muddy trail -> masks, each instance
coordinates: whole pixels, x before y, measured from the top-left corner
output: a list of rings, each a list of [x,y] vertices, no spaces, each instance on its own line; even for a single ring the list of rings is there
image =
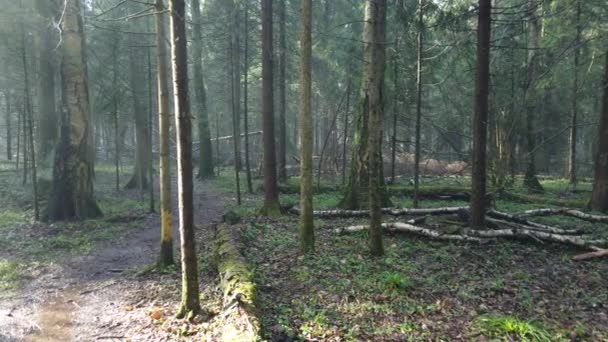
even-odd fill
[[[179,302],[179,272],[175,270],[164,273],[147,274],[146,270],[156,262],[160,236],[160,216],[153,213],[139,221],[137,227],[109,241],[100,243],[90,254],[69,256],[60,263],[46,265],[28,279],[15,296],[0,301],[0,341],[63,341],[126,340],[133,341],[172,340],[171,329],[156,329],[154,321],[150,319],[151,314],[169,317]],[[198,241],[210,241],[213,235],[212,224],[220,219],[224,209],[221,196],[212,189],[208,183],[196,184],[194,195],[196,233]],[[179,264],[179,236],[176,215],[174,208],[174,236],[175,260]],[[201,288],[214,288],[215,278],[202,276]],[[200,244],[196,248],[209,248]]]

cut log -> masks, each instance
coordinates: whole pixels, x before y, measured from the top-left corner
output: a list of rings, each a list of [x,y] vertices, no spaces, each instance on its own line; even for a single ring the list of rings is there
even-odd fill
[[[441,240],[452,240],[470,242],[484,242],[489,241],[488,239],[473,237],[464,235],[450,234],[442,234],[441,232],[431,229],[420,227],[407,223],[394,222],[396,223],[383,223],[382,226],[386,231],[393,232],[397,232],[414,234]],[[351,226],[342,228],[338,228],[334,230],[337,234],[350,233],[365,231],[369,229],[369,226],[363,225],[359,225],[357,226]]]
[[[222,314],[223,322],[222,341],[256,341],[260,339],[260,324],[255,312],[256,308],[255,301],[256,289],[252,274],[244,258],[240,252],[238,235],[231,225],[219,224],[215,241],[215,257],[220,280],[220,287],[223,292],[223,305]]]
[[[601,257],[608,256],[608,249],[603,249],[595,247],[591,248],[595,251],[591,252],[577,255],[573,257],[572,256],[572,260],[577,261],[582,261]]]
[[[402,216],[409,215],[413,216],[436,215],[442,215],[458,213],[460,211],[465,211],[469,209],[466,207],[446,207],[442,208],[427,208],[413,209],[405,208],[401,209],[397,208],[383,208],[382,210],[383,214],[398,216]],[[313,216],[322,218],[341,217],[366,217],[370,214],[368,210],[343,210],[317,210],[313,212]],[[299,214],[299,207],[294,207],[289,211],[295,214]]]
[[[521,228],[533,230],[542,231],[555,234],[574,235],[578,235],[583,233],[583,229],[566,229],[558,228],[534,222],[528,220],[524,218],[503,212],[498,211],[494,210],[489,210],[487,213],[490,217],[502,220],[509,221],[523,225],[525,227],[518,227]]]

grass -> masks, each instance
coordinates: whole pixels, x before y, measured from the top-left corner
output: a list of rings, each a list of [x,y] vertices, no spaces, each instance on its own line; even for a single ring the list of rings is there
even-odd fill
[[[14,261],[4,259],[0,259],[0,291],[8,291],[13,290],[18,287],[21,281],[22,277],[19,271],[21,269],[21,265]]]
[[[561,336],[552,334],[545,329],[529,321],[524,321],[514,317],[499,315],[483,315],[475,319],[474,326],[477,331],[487,337],[494,338],[499,338],[504,340],[511,341],[515,339],[520,341],[539,342],[548,342],[560,340],[566,340]]]

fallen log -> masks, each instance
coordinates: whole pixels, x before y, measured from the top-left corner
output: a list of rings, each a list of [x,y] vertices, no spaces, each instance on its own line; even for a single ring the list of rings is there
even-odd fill
[[[398,232],[407,233],[429,237],[434,239],[445,240],[452,240],[470,242],[485,242],[489,240],[487,239],[455,234],[442,234],[441,232],[431,229],[420,227],[407,223],[394,222],[396,223],[383,223],[381,227],[390,232]],[[333,231],[338,234],[359,232],[368,230],[370,226],[364,225],[360,225],[356,226],[352,226],[341,228],[337,228]]]
[[[223,302],[222,317],[224,321],[222,331],[222,341],[258,341],[260,336],[260,324],[255,312],[256,308],[255,303],[256,289],[252,273],[239,250],[239,239],[234,227],[226,224],[220,224],[217,229],[217,234],[215,240],[215,257],[220,280],[220,287],[223,292]]]
[[[581,237],[566,235],[555,234],[527,229],[520,228],[522,229],[511,228],[513,229],[479,230],[467,229],[463,231],[463,234],[481,238],[499,238],[503,237],[514,238],[531,238],[536,240],[561,243],[582,248],[590,248],[594,246],[602,245],[603,246],[607,244],[607,241],[601,240],[585,240]]]
[[[597,223],[608,223],[608,216],[591,214],[586,213],[579,210],[568,208],[544,208],[540,209],[534,209],[523,211],[519,213],[512,215],[520,218],[536,216],[562,215],[569,216],[581,219],[587,221]]]
[[[401,208],[403,209],[395,208],[382,208],[382,213],[387,215],[398,216],[410,215],[414,216],[433,215],[441,215],[452,214],[468,210],[468,207],[445,207],[443,208],[423,208],[417,209]],[[312,214],[316,217],[326,218],[337,217],[365,217],[369,216],[369,210],[347,210],[338,209],[334,210],[315,210]],[[299,207],[294,207],[289,210],[296,215],[300,213]]]
[[[591,252],[577,255],[573,257],[572,256],[572,260],[577,261],[582,261],[601,257],[608,256],[608,249],[602,249],[597,247],[593,247],[591,248],[595,251]]]
[[[540,231],[521,228],[509,228],[490,230],[485,230],[463,229],[460,234],[445,234],[437,230],[415,226],[408,223],[390,222],[388,223],[383,223],[381,227],[390,232],[402,232],[420,235],[436,239],[480,242],[484,242],[499,238],[529,238],[538,242],[544,241],[562,243],[581,248],[598,248],[594,246],[607,246],[608,242],[604,240],[586,240],[580,237],[567,235],[556,234]],[[368,229],[368,225],[357,225],[334,229],[334,232],[338,234],[360,232]],[[502,221],[503,225],[514,225],[514,223]],[[499,221],[494,218],[489,220]]]
[[[566,229],[558,228],[534,222],[528,220],[524,218],[503,212],[495,210],[489,210],[487,213],[490,217],[503,220],[509,221],[523,225],[528,229],[533,230],[544,231],[555,234],[574,235],[582,234],[584,230],[580,229]]]

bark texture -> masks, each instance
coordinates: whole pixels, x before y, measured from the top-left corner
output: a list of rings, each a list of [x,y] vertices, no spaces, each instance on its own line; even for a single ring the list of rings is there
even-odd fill
[[[311,106],[312,89],[311,76],[312,44],[311,38],[312,26],[312,0],[302,0],[302,14],[301,53],[300,116],[300,144],[301,148],[300,167],[300,206],[301,210],[300,215],[300,253],[307,253],[314,250],[313,196],[313,177],[312,172],[313,167],[312,152],[314,142],[313,139],[313,120]]]
[[[472,228],[481,229],[485,227],[486,189],[486,152],[487,134],[488,102],[489,84],[490,76],[489,72],[490,54],[491,18],[491,0],[479,0],[478,28],[477,29],[477,74],[475,102],[475,110],[473,120],[473,145],[472,168],[472,182],[470,208],[470,224]]]
[[[608,213],[608,53],[606,53],[605,74],[603,84],[603,91],[602,110],[600,120],[598,138],[599,136],[599,142],[595,165],[594,182],[593,191],[590,204],[593,209]]]
[[[93,162],[92,143],[87,75],[84,52],[85,47],[80,5],[80,1],[67,1],[65,7],[62,25],[62,57],[61,68],[63,84],[64,110],[61,122],[61,138],[56,150],[53,171],[53,185],[48,205],[48,219],[52,221],[93,218],[102,215],[93,196]]]
[[[264,215],[272,216],[279,215],[280,211],[277,182],[277,180],[274,117],[273,74],[273,22],[272,18],[273,10],[273,0],[262,0],[262,107],[263,129],[264,157],[264,205],[261,211]]]
[[[163,0],[156,0],[155,8],[156,26],[157,62],[157,83],[158,105],[159,133],[159,152],[160,156],[159,167],[161,226],[161,240],[159,260],[159,266],[163,268],[174,264],[173,252],[172,223],[171,186],[170,157],[170,122],[171,116],[169,110],[169,100],[168,77],[167,72],[168,68],[167,55],[164,13],[162,13],[164,7]]]
[[[170,0],[170,8],[171,18],[170,25],[171,29],[173,85],[177,142],[177,153],[179,224],[181,243],[182,294],[181,305],[178,313],[179,317],[193,316],[200,312],[197,259],[194,236],[193,209],[193,191],[191,121],[188,96],[187,46],[185,23],[185,5],[184,0]]]

